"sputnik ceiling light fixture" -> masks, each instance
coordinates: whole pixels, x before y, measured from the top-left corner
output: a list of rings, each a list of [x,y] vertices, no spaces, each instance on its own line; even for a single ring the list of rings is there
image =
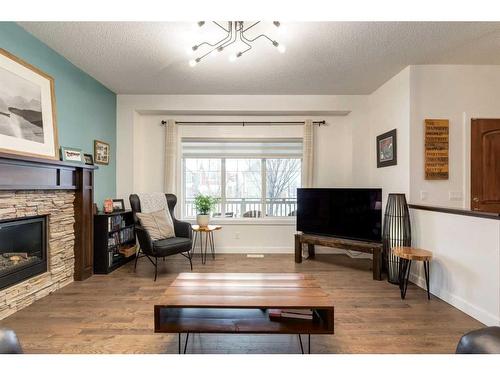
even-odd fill
[[[235,54],[230,55],[229,60],[234,62],[244,54],[252,49],[252,44],[257,40],[261,38],[267,39],[280,53],[284,53],[286,49],[284,45],[279,43],[275,40],[264,34],[260,34],[252,38],[247,36],[247,31],[251,29],[262,21],[253,22],[248,27],[244,21],[231,21],[227,22],[227,28],[223,26],[218,22],[212,21],[215,25],[225,31],[226,35],[221,39],[215,43],[211,43],[206,41],[195,45],[190,48],[194,52],[198,51],[205,48],[206,52],[198,57],[189,61],[189,65],[193,67],[210,54],[224,51],[227,47],[237,42],[246,46],[244,49],[239,51]],[[273,24],[277,29],[281,26],[280,21],[274,21]],[[198,27],[202,27],[205,25],[205,21],[198,21]],[[209,47],[208,51],[205,47]]]

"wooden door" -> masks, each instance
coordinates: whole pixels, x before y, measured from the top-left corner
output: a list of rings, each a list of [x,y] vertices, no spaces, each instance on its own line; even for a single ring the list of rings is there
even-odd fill
[[[500,119],[472,119],[471,128],[471,210],[500,213]]]

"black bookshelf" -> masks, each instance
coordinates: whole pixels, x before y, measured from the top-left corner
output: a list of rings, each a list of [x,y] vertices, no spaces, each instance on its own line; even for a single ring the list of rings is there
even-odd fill
[[[135,245],[134,224],[132,211],[128,210],[108,214],[104,213],[99,213],[94,215],[94,274],[107,274],[118,268],[133,259],[135,259],[135,254],[131,256],[127,257],[120,253],[120,248],[129,248]]]

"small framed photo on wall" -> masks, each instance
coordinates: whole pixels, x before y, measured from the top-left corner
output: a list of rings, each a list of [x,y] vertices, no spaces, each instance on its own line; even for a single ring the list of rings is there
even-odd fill
[[[69,147],[61,146],[60,151],[61,149],[61,160],[66,162],[83,163],[83,154],[81,149]]]
[[[107,165],[109,164],[110,156],[110,145],[107,143],[102,141],[96,140],[94,140],[94,163],[96,164],[100,164]]]
[[[376,146],[377,154],[377,168],[380,168],[390,166],[397,165],[397,128],[390,131],[377,136],[376,140],[377,144]]]
[[[90,154],[84,154],[84,160],[86,165],[94,165],[93,156]]]

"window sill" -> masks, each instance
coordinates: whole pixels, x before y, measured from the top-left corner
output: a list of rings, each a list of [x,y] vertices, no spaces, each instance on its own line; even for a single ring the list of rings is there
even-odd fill
[[[296,218],[285,218],[210,218],[210,224],[217,225],[260,225],[266,226],[270,225],[281,226],[296,226]],[[192,218],[181,219],[192,224],[196,224],[196,219]]]

